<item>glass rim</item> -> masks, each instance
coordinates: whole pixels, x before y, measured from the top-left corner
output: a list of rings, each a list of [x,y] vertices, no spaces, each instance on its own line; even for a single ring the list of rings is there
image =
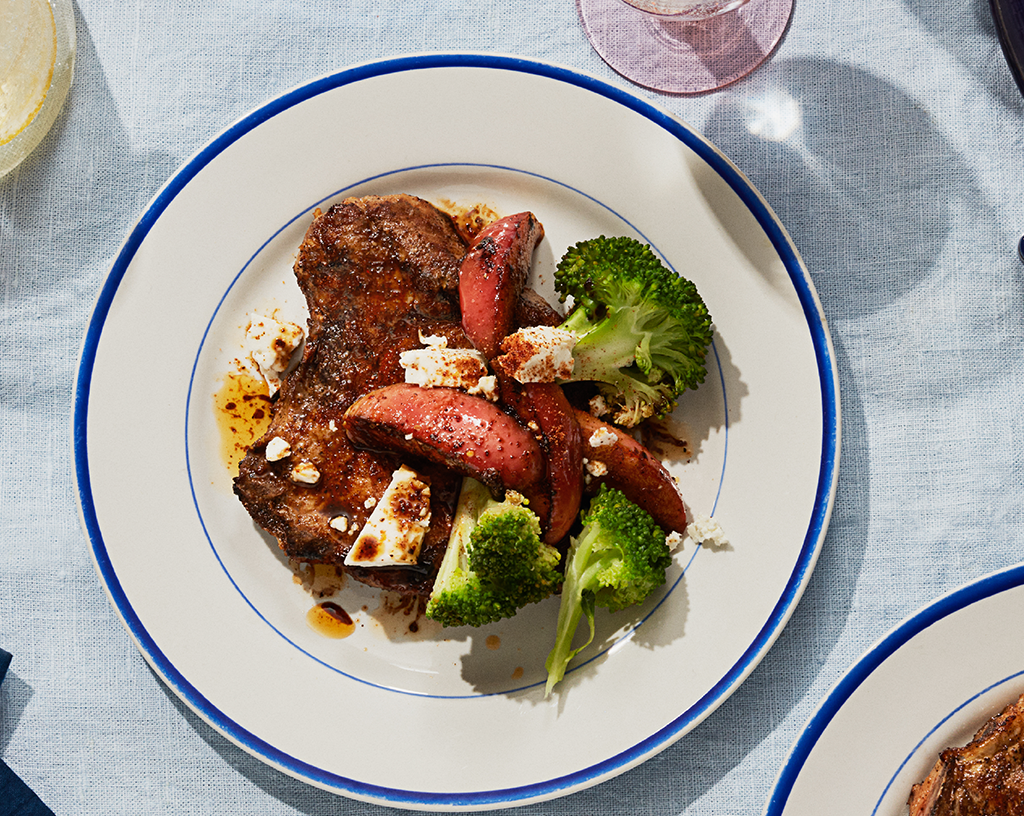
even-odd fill
[[[751,1],[749,0],[620,0],[625,4],[645,14],[670,20],[687,21],[695,21],[706,20],[733,11]]]

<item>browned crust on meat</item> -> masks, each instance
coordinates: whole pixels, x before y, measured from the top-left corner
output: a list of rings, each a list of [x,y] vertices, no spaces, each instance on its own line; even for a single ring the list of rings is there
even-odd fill
[[[310,311],[303,359],[281,388],[269,429],[241,462],[234,490],[254,520],[276,538],[288,556],[304,562],[341,564],[373,509],[369,500],[379,499],[400,462],[394,454],[355,449],[343,431],[342,416],[354,400],[374,389],[405,380],[398,358],[400,352],[421,346],[419,333],[447,336],[450,346],[468,347],[458,308],[458,269],[466,247],[449,216],[416,197],[399,195],[348,199],[315,217],[300,246],[294,270]],[[365,583],[411,594],[428,594],[447,541],[458,490],[458,478],[439,467],[407,462],[430,479],[432,522],[420,552],[420,568],[351,568],[348,572]],[[277,435],[288,440],[292,453],[287,459],[270,463],[265,457],[266,443]],[[315,485],[300,484],[288,475],[297,462],[311,462],[321,475]],[[343,531],[331,526],[331,519],[344,516],[348,527]]]
[[[950,748],[943,751],[926,779],[912,787],[908,803],[910,816],[1020,816],[1024,816],[1024,694],[1019,699],[983,725],[969,744],[961,748]]]

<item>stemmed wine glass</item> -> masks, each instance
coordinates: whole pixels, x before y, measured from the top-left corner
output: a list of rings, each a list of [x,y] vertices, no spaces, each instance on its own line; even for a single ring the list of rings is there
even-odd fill
[[[648,88],[671,93],[696,94],[718,89],[745,76],[769,56],[783,36],[791,14],[794,0],[577,0],[577,8],[585,33],[598,54],[615,70],[631,81]]]

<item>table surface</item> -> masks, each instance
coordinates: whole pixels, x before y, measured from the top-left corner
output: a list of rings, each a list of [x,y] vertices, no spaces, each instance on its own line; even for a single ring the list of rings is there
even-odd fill
[[[986,573],[1024,560],[1024,462],[1016,444],[1024,435],[1024,268],[1015,249],[1024,227],[1024,101],[1002,56],[987,0],[865,0],[797,2],[789,31],[769,63],[724,91],[697,97],[665,96],[633,86],[601,62],[583,34],[573,2],[487,2],[472,8],[446,0],[410,4],[223,0],[206,4],[77,1],[78,56],[74,86],[58,122],[33,155],[0,183],[0,468],[0,645],[15,655],[0,697],[0,756],[57,814],[383,814],[388,808],[346,800],[289,778],[237,749],[184,706],[151,671],[116,616],[96,576],[76,506],[70,441],[71,403],[80,345],[95,298],[121,242],[158,188],[183,162],[224,127],[280,91],[359,62],[408,53],[467,50],[528,56],[588,72],[681,117],[709,138],[750,178],[785,224],[817,288],[834,340],[843,404],[842,462],[831,527],[807,591],[777,643],[740,689],[696,729],[647,763],[589,790],[517,813],[759,815],[787,753],[817,704],[853,661],[892,626],[939,595]],[[784,131],[771,126],[781,104],[792,118]]]

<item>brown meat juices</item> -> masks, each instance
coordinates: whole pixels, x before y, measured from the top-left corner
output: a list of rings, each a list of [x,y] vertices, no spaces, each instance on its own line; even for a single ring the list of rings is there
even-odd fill
[[[446,337],[451,347],[468,347],[458,309],[458,269],[467,247],[449,217],[421,199],[400,195],[345,200],[314,219],[299,249],[294,271],[310,311],[303,360],[284,382],[268,429],[241,462],[234,490],[254,520],[274,537],[289,556],[300,561],[341,564],[400,462],[396,453],[357,449],[344,434],[342,418],[353,401],[372,390],[405,381],[398,354],[421,346],[420,334]],[[425,465],[421,468],[431,483],[431,524],[422,546],[418,567],[349,568],[353,577],[376,586],[412,594],[427,594],[447,542],[460,478],[443,467]],[[279,461],[267,461],[266,445],[277,436],[289,444],[291,454]]]

